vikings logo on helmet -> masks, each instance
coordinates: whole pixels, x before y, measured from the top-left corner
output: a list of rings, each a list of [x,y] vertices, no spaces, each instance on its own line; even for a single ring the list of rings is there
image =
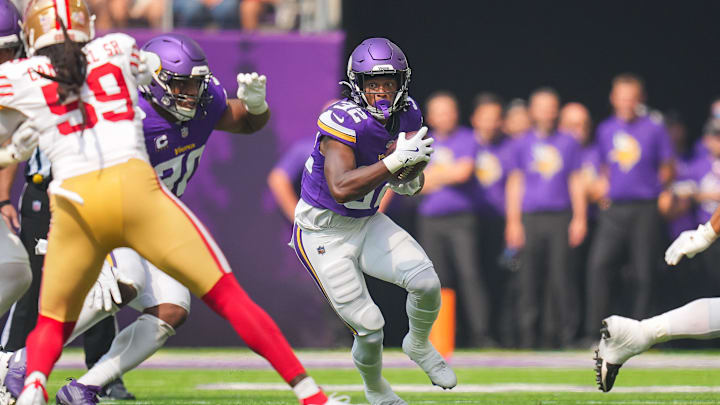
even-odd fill
[[[195,118],[198,107],[204,115],[205,108],[212,100],[212,96],[206,91],[212,77],[205,54],[196,41],[184,35],[171,33],[160,35],[153,38],[141,48],[145,51],[157,54],[161,62],[161,66],[153,75],[153,80],[150,85],[141,87],[141,92],[149,99],[161,107],[180,121],[187,121]]]
[[[386,38],[369,38],[358,45],[352,53],[348,61],[347,72],[348,82],[340,82],[350,87],[351,97],[357,104],[363,107],[375,117],[379,119],[387,119],[392,113],[404,110],[408,105],[408,85],[410,81],[411,70],[404,54],[398,46]],[[369,104],[365,95],[364,82],[365,78],[380,75],[392,75],[397,79],[399,88],[391,105],[382,104],[378,106]]]
[[[22,35],[28,56],[33,56],[37,50],[55,44],[65,42],[65,37],[62,30],[61,23],[67,29],[68,37],[74,42],[90,42],[94,37],[94,22],[95,16],[91,15],[87,5],[84,0],[31,0],[28,4],[24,14],[22,26]]]
[[[9,0],[0,0],[0,49],[16,48],[17,50],[15,55],[16,57],[20,56],[22,49],[22,44],[20,36],[20,30],[21,17],[19,12],[13,3]]]

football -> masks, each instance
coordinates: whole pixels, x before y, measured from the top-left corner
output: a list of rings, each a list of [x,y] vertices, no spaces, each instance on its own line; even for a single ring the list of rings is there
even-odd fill
[[[429,162],[423,161],[414,165],[405,167],[399,170],[392,175],[388,181],[391,185],[399,185],[413,180],[421,174]],[[397,141],[392,141],[388,146],[388,148],[385,154],[387,156],[395,151]],[[412,138],[418,131],[412,131],[405,134],[406,139]],[[428,138],[426,134],[424,138]]]

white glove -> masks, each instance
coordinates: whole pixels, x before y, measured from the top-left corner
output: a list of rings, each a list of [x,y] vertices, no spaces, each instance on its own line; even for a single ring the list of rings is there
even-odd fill
[[[26,119],[15,131],[12,135],[11,143],[0,150],[0,166],[5,166],[29,159],[37,146],[39,137],[39,131],[33,119]]]
[[[714,241],[718,236],[715,232],[709,221],[708,223],[699,225],[697,230],[683,231],[667,250],[665,254],[665,261],[670,265],[675,265],[685,256],[692,258],[697,254],[707,249]]]
[[[149,85],[153,79],[153,74],[161,68],[161,61],[159,57],[156,53],[142,50],[139,50],[139,61],[137,69],[138,73],[136,74],[138,85],[143,86]]]
[[[414,179],[408,182],[403,183],[396,185],[390,184],[390,189],[398,194],[411,196],[416,194],[422,188],[422,184],[421,180],[422,174]]]
[[[266,100],[266,82],[267,80],[265,75],[259,75],[254,72],[252,73],[239,73],[237,76],[238,87],[237,94],[237,98],[243,101],[247,111],[251,114],[256,115],[262,114],[269,109]]]
[[[429,161],[430,157],[434,150],[430,145],[434,142],[434,138],[423,139],[429,129],[424,126],[412,138],[406,139],[405,132],[401,132],[398,136],[396,150],[382,160],[391,173],[395,173],[401,168],[414,165],[422,161]]]
[[[91,308],[98,310],[103,310],[110,313],[113,309],[113,301],[118,305],[122,303],[122,299],[114,269],[106,262],[105,262],[97,281],[89,292],[88,297],[91,301]]]

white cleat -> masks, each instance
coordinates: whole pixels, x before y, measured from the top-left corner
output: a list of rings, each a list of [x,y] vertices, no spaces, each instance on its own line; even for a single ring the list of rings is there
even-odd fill
[[[433,384],[445,389],[451,389],[457,385],[457,378],[454,372],[443,358],[432,345],[429,341],[425,343],[424,348],[418,350],[418,345],[413,343],[410,334],[407,334],[403,340],[402,347],[404,353],[419,366],[428,376]]]
[[[612,389],[620,367],[630,358],[647,350],[652,346],[653,341],[650,333],[644,329],[639,321],[614,315],[603,320],[603,327],[601,331],[601,337],[595,358],[596,381],[600,390],[607,392]]]
[[[382,382],[383,387],[382,391],[371,391],[365,388],[365,394],[368,401],[370,405],[408,405],[406,401],[405,401],[396,394],[395,394],[390,385],[383,377]]]

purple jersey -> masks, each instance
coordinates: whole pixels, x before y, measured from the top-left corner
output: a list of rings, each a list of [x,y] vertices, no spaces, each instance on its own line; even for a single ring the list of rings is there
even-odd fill
[[[310,205],[331,210],[340,215],[351,217],[366,217],[376,213],[387,185],[379,186],[360,199],[342,204],[336,202],[330,193],[324,173],[324,156],[319,152],[320,138],[326,136],[353,148],[357,167],[372,165],[383,158],[391,140],[396,139],[399,132],[418,131],[422,125],[422,114],[414,101],[409,98],[410,105],[407,110],[393,114],[396,124],[392,134],[380,122],[355,103],[347,99],[335,103],[322,113],[317,121],[318,129],[315,145],[311,155],[306,164],[301,187],[301,198]]]
[[[555,132],[544,138],[538,136],[535,131],[531,130],[516,141],[518,145],[515,149],[516,165],[524,174],[525,190],[523,200],[523,212],[563,211],[571,209],[571,204],[568,186],[568,178],[572,172],[580,169],[580,145],[572,136],[559,132]]]
[[[720,160],[709,153],[707,153],[695,159],[689,166],[689,177],[694,181],[699,193],[716,193],[720,188]],[[707,200],[698,204],[696,215],[696,223],[704,223],[709,220],[716,209],[720,206],[720,202],[713,200]]]
[[[597,131],[597,141],[603,163],[609,167],[610,190],[609,195],[610,199],[616,201],[627,201],[657,198],[662,188],[658,175],[660,165],[673,159],[673,152],[669,135],[663,125],[646,116],[641,116],[628,123],[616,117],[609,118],[599,125]]]
[[[212,78],[207,89],[213,100],[205,107],[206,114],[202,114],[199,109],[195,117],[188,121],[180,123],[173,121],[169,121],[159,114],[148,100],[143,97],[139,97],[139,106],[145,112],[146,117],[143,121],[143,128],[147,151],[151,162],[160,178],[165,184],[179,198],[184,192],[188,182],[195,172],[209,136],[227,108],[227,94],[217,79]]]
[[[490,144],[479,143],[476,154],[475,173],[479,184],[477,188],[476,199],[476,206],[480,213],[498,216],[505,216],[505,187],[508,174],[517,167],[514,155],[515,142],[505,135],[501,135]]]
[[[676,166],[676,174],[675,179],[671,187],[672,191],[677,194],[686,194],[691,190],[696,189],[697,183],[694,178],[693,165],[699,160],[683,159],[678,159]],[[697,224],[696,219],[697,215],[695,207],[691,207],[689,211],[676,218],[669,221],[668,226],[669,235],[673,240],[683,231],[695,228]]]
[[[466,182],[444,186],[424,196],[419,208],[419,214],[426,216],[438,216],[472,212],[474,208],[474,197],[477,186],[476,180],[471,176]],[[444,166],[456,165],[459,160],[465,159],[474,162],[477,145],[471,129],[464,127],[458,127],[444,139],[436,137],[433,146],[434,150],[429,165],[440,169]]]

